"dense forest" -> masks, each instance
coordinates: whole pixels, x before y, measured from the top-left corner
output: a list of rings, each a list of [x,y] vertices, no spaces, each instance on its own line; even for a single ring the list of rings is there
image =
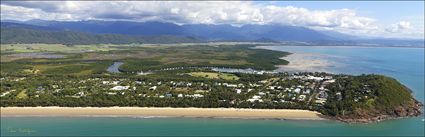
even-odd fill
[[[16,27],[1,27],[1,44],[9,44],[24,43],[28,44],[33,43],[58,44],[65,44],[69,45],[78,44],[120,44],[143,43],[191,43],[200,42],[200,40],[191,37],[169,36],[165,35],[161,36],[136,36],[117,34],[94,34],[79,32],[70,31],[54,30],[40,30],[28,28]]]
[[[341,77],[336,80],[336,82],[328,86],[329,90],[329,94],[328,101],[325,105],[322,113],[344,119],[381,118],[385,117],[418,115],[422,104],[413,98],[409,89],[396,80],[392,78],[380,75],[361,75],[359,76],[351,76]]]

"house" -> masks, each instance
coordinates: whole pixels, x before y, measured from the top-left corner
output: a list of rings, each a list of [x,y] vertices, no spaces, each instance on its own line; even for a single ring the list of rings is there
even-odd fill
[[[226,88],[227,87],[237,88],[236,87],[238,86],[235,84],[227,84]]]
[[[325,79],[328,79],[329,80],[333,78],[332,76],[325,76],[324,80]]]
[[[44,91],[46,89],[44,88],[41,86],[40,86],[35,90],[40,91]]]
[[[252,98],[247,100],[247,101],[251,102],[260,101],[258,102],[263,102],[263,99],[262,101],[261,96],[254,95]]]
[[[150,90],[156,90],[157,88],[157,86],[153,86],[148,89]]]
[[[277,89],[279,90],[283,90],[283,87],[282,86],[278,86]]]
[[[260,87],[261,85],[254,83],[255,84],[250,84],[251,87]]]
[[[323,104],[322,105],[326,102],[326,99],[319,99],[315,101],[315,103],[319,104]]]
[[[293,91],[298,94],[299,94],[301,90],[300,88],[297,88]]]
[[[303,94],[310,94],[311,90],[309,89],[307,89],[303,91]]]
[[[322,98],[325,99],[329,96],[328,95],[326,92],[322,91],[320,91],[318,95],[318,98]]]
[[[336,82],[335,81],[335,79],[329,79],[331,80],[327,80],[323,82],[324,84],[328,84]]]
[[[0,97],[3,97],[10,93],[10,91],[8,91],[3,93],[0,95]]]
[[[341,92],[337,92],[336,95],[338,101],[342,100],[342,96]]]
[[[236,93],[239,94],[243,91],[240,89],[236,89]]]
[[[267,80],[261,80],[263,81],[259,81],[259,83],[263,83],[263,84],[267,83]]]
[[[80,97],[85,95],[84,92],[81,91],[75,94],[76,96],[80,96]]]
[[[102,81],[102,85],[103,83],[104,85],[109,84],[109,81]]]
[[[191,95],[186,95],[186,97],[198,98],[203,97],[205,97],[203,95],[199,94],[195,94]]]
[[[182,96],[183,98],[183,94],[178,94],[177,97],[181,98]]]
[[[116,91],[121,90],[126,90],[131,86],[116,86],[110,89],[111,90],[118,90]]]
[[[300,95],[298,98],[299,101],[304,101],[306,99],[306,95]]]
[[[202,93],[209,92],[207,90],[195,90],[195,93]]]
[[[309,76],[306,78],[310,80],[321,81],[325,79],[321,77]]]

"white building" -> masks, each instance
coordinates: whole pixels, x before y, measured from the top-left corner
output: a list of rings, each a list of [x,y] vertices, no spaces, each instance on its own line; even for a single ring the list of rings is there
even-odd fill
[[[258,102],[263,102],[263,99],[262,101],[261,96],[254,95],[252,98],[247,100],[247,101],[251,102],[260,101]]]
[[[300,88],[297,88],[293,91],[298,94],[299,94],[301,90]]]
[[[186,95],[186,97],[190,97],[197,98],[204,97],[204,95],[198,94],[195,94],[191,95]]]
[[[126,90],[131,86],[116,86],[110,89],[111,90],[117,90],[115,91],[122,90]]]
[[[178,94],[177,97],[182,98],[183,96],[183,94]]]
[[[148,89],[150,90],[156,90],[157,88],[157,86],[153,86]]]
[[[299,101],[304,101],[306,99],[306,95],[300,95],[298,98]]]
[[[243,91],[240,89],[236,89],[236,93],[239,94]]]

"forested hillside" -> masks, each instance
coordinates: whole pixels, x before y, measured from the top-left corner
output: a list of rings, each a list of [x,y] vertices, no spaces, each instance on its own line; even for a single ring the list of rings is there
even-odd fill
[[[104,44],[108,43],[115,44],[145,43],[187,43],[200,42],[200,40],[193,38],[189,37],[171,36],[134,36],[118,34],[94,34],[79,32],[70,31],[66,31],[58,30],[60,31],[41,30],[29,28],[17,27],[1,27],[1,43],[4,44],[29,43],[34,43],[57,44]]]
[[[341,120],[349,122],[379,121],[381,119],[386,119],[396,117],[414,116],[420,114],[421,103],[415,100],[412,96],[410,89],[403,85],[395,79],[380,75],[359,75],[361,76],[345,77],[338,78],[335,83],[329,85],[329,96],[327,104],[324,106],[323,113],[328,115],[335,116]]]

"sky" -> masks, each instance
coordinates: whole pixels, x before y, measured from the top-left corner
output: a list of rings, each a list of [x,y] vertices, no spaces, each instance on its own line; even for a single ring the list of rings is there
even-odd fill
[[[143,22],[148,21],[156,21],[169,22],[179,24],[228,24],[236,26],[240,26],[248,24],[276,24],[307,27],[313,29],[335,31],[353,35],[362,36],[424,39],[424,1],[411,1],[407,2],[395,1],[320,1],[316,2],[308,1],[233,1],[229,2],[221,1],[211,1],[207,2],[193,1],[68,1],[64,2],[54,1],[1,1],[1,20],[22,20],[20,21],[35,19],[65,21],[96,20],[114,20]]]

